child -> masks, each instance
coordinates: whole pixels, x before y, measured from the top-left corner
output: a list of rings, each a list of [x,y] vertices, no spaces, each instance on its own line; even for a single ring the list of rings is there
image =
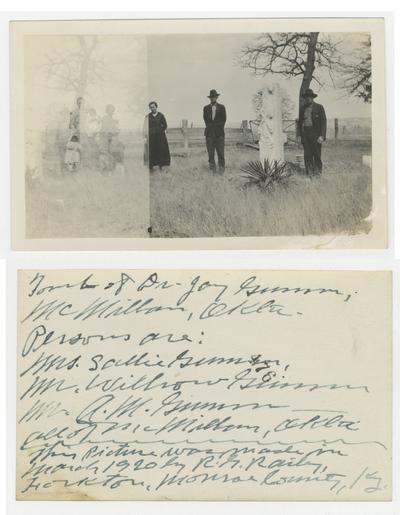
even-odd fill
[[[70,140],[67,144],[65,156],[65,162],[69,171],[72,172],[76,172],[80,163],[81,157],[81,146],[77,135],[73,135]]]

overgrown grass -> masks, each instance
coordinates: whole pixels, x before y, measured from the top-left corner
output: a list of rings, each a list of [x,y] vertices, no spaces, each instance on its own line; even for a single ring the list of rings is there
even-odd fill
[[[175,157],[169,174],[157,173],[152,175],[150,184],[152,237],[268,236],[287,235],[318,235],[328,233],[351,233],[368,232],[370,226],[364,219],[369,215],[372,203],[371,184],[371,170],[362,166],[361,155],[370,153],[369,143],[341,142],[325,144],[323,150],[324,170],[321,177],[311,180],[303,175],[292,176],[288,187],[277,187],[270,191],[261,191],[257,188],[243,188],[240,167],[245,162],[259,158],[257,152],[247,148],[227,148],[227,173],[222,177],[211,175],[207,168],[207,159],[205,149],[194,149],[190,158]],[[295,155],[301,152],[297,149],[287,150],[286,160],[295,161]]]
[[[26,233],[28,238],[135,237],[146,237],[149,223],[152,227],[152,237],[198,237],[233,236],[303,235],[346,232],[352,234],[369,231],[369,225],[365,220],[371,209],[371,170],[362,166],[361,155],[370,153],[370,146],[365,143],[341,142],[336,145],[329,143],[323,147],[324,170],[321,177],[311,181],[303,175],[293,174],[284,188],[278,186],[271,191],[263,191],[255,187],[245,188],[240,167],[247,162],[258,158],[258,151],[242,147],[226,147],[227,171],[223,177],[214,176],[208,171],[206,148],[194,148],[190,157],[173,157],[170,173],[155,172],[151,174],[149,202],[149,172],[142,167],[141,148],[134,157],[127,155],[125,175],[102,176],[98,171],[82,170],[74,175],[68,173],[60,176],[50,171],[45,172],[43,178],[26,181]],[[294,162],[299,149],[288,149],[285,159]]]
[[[150,220],[149,209],[149,196],[148,171],[140,166],[133,166],[132,160],[128,160],[126,174],[105,176],[94,170],[83,169],[73,174],[67,172],[60,175],[50,172],[45,173],[41,179],[26,179],[26,234],[28,238],[70,238],[147,237]]]

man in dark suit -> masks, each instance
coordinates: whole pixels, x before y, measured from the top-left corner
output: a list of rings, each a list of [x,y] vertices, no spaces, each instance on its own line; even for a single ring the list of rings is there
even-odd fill
[[[226,111],[224,105],[217,103],[217,101],[219,94],[215,89],[211,89],[208,97],[210,100],[210,104],[206,105],[203,110],[203,118],[206,126],[205,130],[206,144],[208,155],[209,168],[215,173],[216,171],[215,156],[215,151],[217,152],[219,173],[223,174],[225,170],[225,159],[224,155],[225,137],[224,127],[226,122]]]
[[[301,140],[304,150],[304,159],[306,172],[310,177],[321,174],[323,165],[321,158],[321,143],[326,140],[326,136],[327,122],[324,107],[313,100],[317,96],[312,89],[307,89],[303,95],[304,103],[300,110],[299,119],[299,128]]]

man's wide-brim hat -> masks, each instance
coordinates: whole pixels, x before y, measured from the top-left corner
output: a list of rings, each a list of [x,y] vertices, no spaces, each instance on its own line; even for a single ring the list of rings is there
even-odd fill
[[[217,97],[220,95],[215,89],[211,89],[209,94],[208,97],[208,98]]]
[[[302,95],[302,97],[310,97],[314,98],[318,96],[318,95],[314,93],[312,89],[308,88],[310,89],[306,89],[306,90]]]

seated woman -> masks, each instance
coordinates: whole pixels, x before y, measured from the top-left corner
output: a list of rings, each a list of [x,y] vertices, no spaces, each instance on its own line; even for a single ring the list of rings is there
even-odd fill
[[[158,106],[157,102],[153,101],[149,103],[150,113],[146,115],[145,119],[144,128],[145,158],[145,163],[152,171],[157,165],[162,170],[166,167],[170,166],[170,154],[169,147],[166,135],[167,123],[165,116],[158,111]]]

